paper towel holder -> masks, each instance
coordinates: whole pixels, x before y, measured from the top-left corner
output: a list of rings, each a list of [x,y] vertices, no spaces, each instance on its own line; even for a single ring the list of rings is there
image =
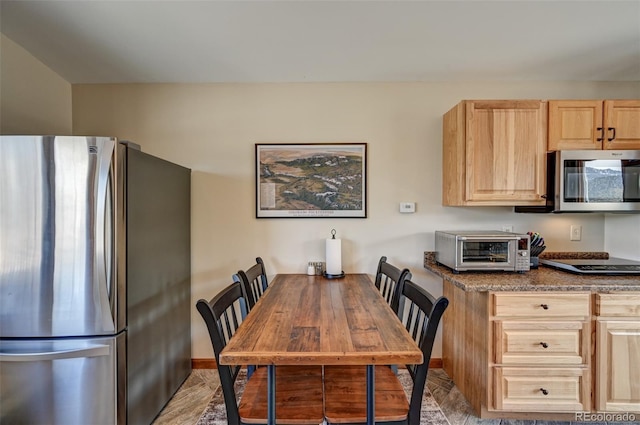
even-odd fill
[[[342,278],[345,277],[345,273],[341,269],[341,273],[337,274],[333,274],[327,273],[326,269],[323,274],[324,277],[330,279]],[[329,246],[328,242],[331,241],[336,241],[336,229],[332,229],[331,233],[332,237],[331,239],[327,239],[327,253],[329,250]],[[339,242],[337,245],[338,252],[340,259],[340,264],[341,266],[341,242],[339,239],[337,241]],[[326,258],[328,264],[328,257],[327,259]],[[339,270],[342,268],[340,266]]]

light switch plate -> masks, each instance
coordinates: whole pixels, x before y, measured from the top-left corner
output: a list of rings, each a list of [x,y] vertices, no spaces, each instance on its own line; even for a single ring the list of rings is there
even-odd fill
[[[415,211],[415,202],[401,202],[400,205],[400,212],[403,213],[414,213]]]
[[[582,230],[582,226],[578,225],[571,225],[570,228],[570,240],[573,241],[580,241],[581,239]]]

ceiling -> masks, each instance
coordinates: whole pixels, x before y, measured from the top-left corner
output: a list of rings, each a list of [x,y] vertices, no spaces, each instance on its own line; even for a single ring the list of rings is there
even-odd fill
[[[454,1],[167,1],[61,1],[1,0],[0,5],[0,31],[71,83],[162,83],[246,82],[479,81],[640,81],[640,0],[573,1]]]

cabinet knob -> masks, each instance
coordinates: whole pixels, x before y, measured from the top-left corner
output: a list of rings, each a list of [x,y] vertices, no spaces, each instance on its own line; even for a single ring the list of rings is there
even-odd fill
[[[549,307],[548,304],[542,304],[540,305],[544,310],[548,310]]]
[[[613,141],[616,137],[616,129],[613,127],[608,127],[608,131],[612,131],[612,137],[611,137],[607,139],[609,142]]]
[[[604,139],[604,129],[603,127],[599,127],[598,126],[597,131],[600,131],[600,137],[596,139],[598,142],[602,142]]]
[[[540,388],[540,392],[541,391],[543,395],[548,395],[548,390],[544,389],[545,388]]]
[[[544,348],[548,348],[548,344],[545,342],[540,342],[540,345]]]

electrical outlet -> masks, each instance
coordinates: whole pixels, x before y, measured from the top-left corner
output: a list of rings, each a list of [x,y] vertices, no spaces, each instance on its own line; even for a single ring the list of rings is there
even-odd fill
[[[505,232],[513,232],[514,230],[514,226],[510,224],[506,225],[502,225],[501,229]]]
[[[400,205],[400,212],[403,213],[414,213],[415,211],[415,203],[413,202],[401,202]]]
[[[580,241],[581,239],[582,227],[579,225],[571,225],[570,230],[570,240],[573,241]]]

